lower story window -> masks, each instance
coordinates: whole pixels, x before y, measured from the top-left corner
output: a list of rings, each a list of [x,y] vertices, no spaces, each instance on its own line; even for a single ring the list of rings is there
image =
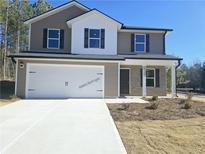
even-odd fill
[[[155,69],[147,69],[146,72],[146,86],[149,87],[155,87]]]

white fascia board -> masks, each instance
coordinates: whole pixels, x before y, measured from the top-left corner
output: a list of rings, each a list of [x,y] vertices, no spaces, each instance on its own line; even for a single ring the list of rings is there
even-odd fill
[[[68,21],[67,22],[68,27],[71,28],[73,24],[74,23],[79,21],[83,19],[84,18],[88,17],[92,15],[97,15],[102,18],[104,18],[109,22],[113,24],[117,25],[118,29],[120,29],[122,25],[122,24],[118,22],[111,18],[110,18],[102,13],[96,10],[93,10],[91,11],[79,16],[80,17],[77,17]]]
[[[71,2],[67,4],[55,9],[55,8],[52,10],[47,12],[35,17],[28,20],[23,23],[26,24],[31,24],[35,22],[45,18],[52,15],[60,12],[70,7],[75,6],[86,11],[87,11],[91,10],[85,7],[86,6],[81,5],[78,3],[74,1],[72,2]]]
[[[175,67],[178,63],[178,60],[158,60],[142,59],[126,59],[126,60],[119,63],[122,65],[134,65],[149,66],[171,66],[175,65]]]
[[[131,30],[125,29],[121,29],[117,32],[126,32],[139,33],[165,33],[165,31],[153,30]]]

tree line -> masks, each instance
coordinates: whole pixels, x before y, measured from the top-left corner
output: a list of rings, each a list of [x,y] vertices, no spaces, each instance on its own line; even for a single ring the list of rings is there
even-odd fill
[[[203,62],[199,62],[194,64],[190,66],[185,65],[187,64],[182,64],[180,67],[177,71],[177,87],[180,88],[193,88],[194,91],[198,91],[205,92],[205,61]]]
[[[22,50],[28,50],[28,26],[22,23],[27,19],[31,18],[31,17],[39,15],[48,10],[54,7],[44,0],[37,0],[35,3],[31,4],[29,0],[0,0],[0,80],[13,80],[15,76],[15,66],[11,59],[6,56],[10,53],[14,53],[18,52]]]

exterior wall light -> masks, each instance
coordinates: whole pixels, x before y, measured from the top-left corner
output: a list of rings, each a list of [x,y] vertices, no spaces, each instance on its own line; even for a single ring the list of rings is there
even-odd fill
[[[19,65],[22,70],[24,67],[24,63],[22,62],[21,61]]]

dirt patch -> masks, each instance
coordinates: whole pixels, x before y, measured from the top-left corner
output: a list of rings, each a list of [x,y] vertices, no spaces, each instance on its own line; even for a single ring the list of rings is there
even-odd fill
[[[201,154],[205,153],[205,103],[201,102],[191,102],[192,105],[190,109],[183,109],[184,103],[182,103],[181,99],[159,99],[154,102],[158,104],[155,110],[149,109],[150,104],[138,104],[134,103],[128,104],[108,104],[109,109],[115,122],[119,132],[128,154],[168,154],[179,153],[184,154],[188,153],[193,154]]]
[[[11,97],[13,98],[5,99],[0,99],[0,107],[6,105],[11,104],[9,103],[13,103],[19,100],[20,100],[20,99],[16,97]]]
[[[128,154],[166,154],[164,153],[171,154],[175,153],[188,154],[186,153],[195,154],[205,154],[205,118],[195,118],[193,119],[167,120],[162,120],[164,121],[159,120],[137,121],[131,121],[123,122],[117,121],[116,124]]]
[[[108,104],[108,107],[114,120],[117,121],[134,121],[139,120],[137,121],[150,120],[172,120],[190,118],[194,118],[198,117],[205,116],[205,103],[203,102],[192,102],[192,107],[189,109],[183,109],[184,104],[181,104],[181,99],[158,99],[157,104],[158,102],[158,106],[156,110],[152,110],[147,108],[151,104],[138,104],[134,103],[128,104]]]

